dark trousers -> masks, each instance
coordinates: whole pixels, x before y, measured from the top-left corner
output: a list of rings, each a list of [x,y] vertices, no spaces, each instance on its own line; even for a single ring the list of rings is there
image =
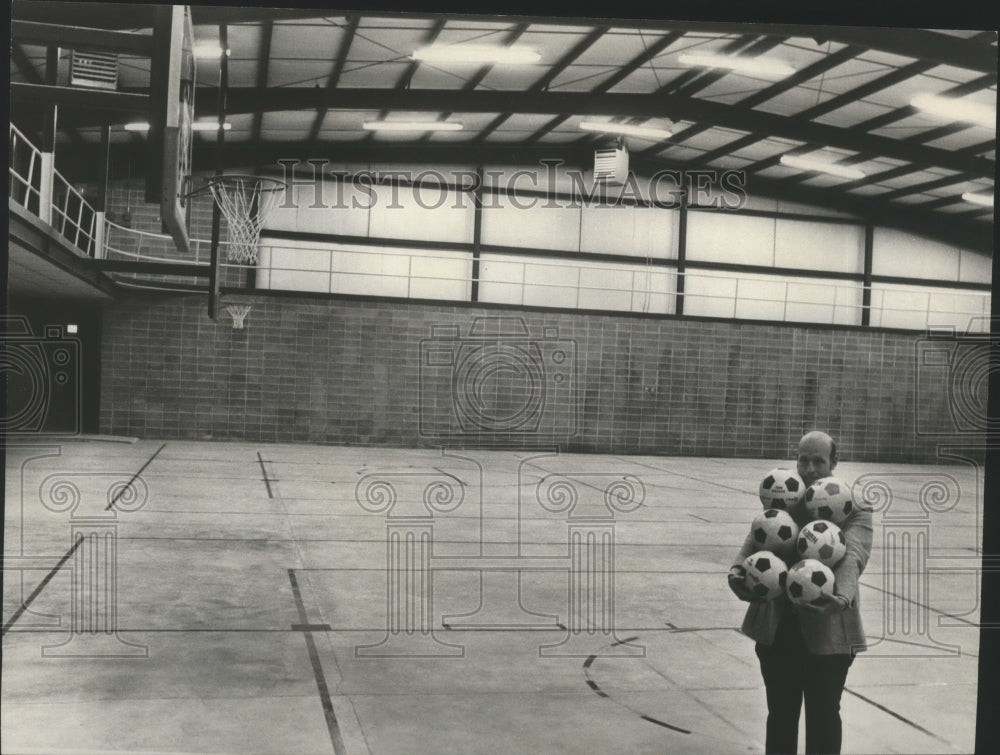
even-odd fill
[[[852,655],[815,655],[809,653],[796,620],[783,621],[773,646],[757,644],[756,648],[766,689],[768,712],[766,731],[766,753],[797,753],[799,715],[804,697],[806,712],[806,752],[812,754],[840,753],[843,726],[840,717],[840,701],[848,670],[853,660]]]

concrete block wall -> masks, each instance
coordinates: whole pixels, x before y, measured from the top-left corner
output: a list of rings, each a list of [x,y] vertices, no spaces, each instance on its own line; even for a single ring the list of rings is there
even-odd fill
[[[596,314],[508,310],[430,303],[353,300],[307,295],[249,297],[253,307],[243,331],[207,319],[205,296],[180,296],[112,305],[104,311],[102,351],[101,432],[149,437],[392,446],[558,446],[566,451],[764,458],[789,456],[803,430],[823,428],[839,439],[844,460],[936,462],[936,443],[951,429],[948,370],[918,373],[919,333]],[[478,317],[488,333],[499,327],[509,332],[483,342],[469,339]],[[508,327],[523,325],[527,338],[510,335]]]

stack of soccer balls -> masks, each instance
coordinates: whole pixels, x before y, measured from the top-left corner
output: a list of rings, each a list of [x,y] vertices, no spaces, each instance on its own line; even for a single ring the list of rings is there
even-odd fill
[[[758,493],[765,510],[751,523],[751,535],[756,551],[743,561],[745,586],[759,599],[772,600],[785,593],[794,604],[818,603],[824,595],[832,597],[834,586],[833,569],[846,554],[846,540],[840,527],[853,510],[850,488],[836,477],[824,477],[808,487],[794,470],[774,469],[761,482]],[[800,528],[795,519],[810,521]]]

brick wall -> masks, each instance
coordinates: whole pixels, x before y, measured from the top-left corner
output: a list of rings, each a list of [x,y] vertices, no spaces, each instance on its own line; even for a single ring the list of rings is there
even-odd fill
[[[400,446],[475,445],[559,446],[575,451],[765,458],[787,456],[804,429],[824,428],[839,439],[845,460],[935,462],[934,437],[920,434],[929,427],[936,432],[948,427],[947,370],[916,374],[918,334],[558,312],[520,312],[411,302],[387,303],[306,296],[256,296],[244,331],[207,319],[205,296],[184,296],[109,306],[103,320],[101,432],[152,437]],[[468,336],[476,318],[519,317],[530,337],[498,336],[486,351]],[[518,321],[485,320],[486,330],[518,326]],[[457,328],[461,338],[431,334],[433,326]]]

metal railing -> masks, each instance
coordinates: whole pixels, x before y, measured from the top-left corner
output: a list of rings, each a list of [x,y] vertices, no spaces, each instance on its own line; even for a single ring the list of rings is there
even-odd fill
[[[9,196],[11,200],[49,225],[85,256],[95,256],[99,250],[97,213],[78,190],[69,183],[51,164],[51,156],[44,153],[32,144],[12,123],[9,134]]]
[[[9,198],[35,216],[40,216],[41,208],[42,166],[42,153],[11,123],[9,139]]]
[[[53,170],[51,214],[50,224],[68,241],[87,256],[93,257],[98,253],[97,222],[97,213],[78,191],[57,171]]]
[[[271,244],[262,247],[261,263],[256,267],[257,288],[407,298],[454,299],[456,289],[466,292],[460,300],[470,301],[473,283],[479,291],[478,302],[675,315],[679,290],[683,290],[685,315],[861,326],[864,309],[862,283],[846,285],[834,280],[788,280],[759,274],[729,275],[691,270],[683,272],[659,266],[654,268],[640,263],[589,263],[583,256],[578,260],[491,259],[491,255],[481,255],[479,277],[471,276],[473,253],[434,254],[421,250],[372,251],[369,255],[353,249],[303,249]],[[870,309],[870,325],[922,329],[953,321],[964,326],[968,318],[989,313],[990,294],[937,289],[922,291],[923,307],[892,305],[892,296],[911,294],[874,287]],[[299,267],[274,258],[292,256],[303,251],[328,253],[326,267]],[[416,272],[422,263],[450,263],[450,274],[427,275]],[[493,261],[517,270],[519,274],[502,278],[482,273]],[[753,290],[763,285],[781,287],[781,296],[763,296]],[[934,305],[935,297],[949,297],[959,303],[950,309]],[[365,266],[351,267],[342,263],[354,256],[365,256]],[[598,283],[588,284],[581,281],[585,271]],[[630,306],[620,305],[627,297]],[[628,277],[628,285],[618,283]]]
[[[680,291],[684,291],[684,314],[734,318],[853,325],[862,324],[862,284],[842,285],[835,281],[791,281],[759,274],[723,275],[693,270],[682,272],[640,260],[593,263],[585,258],[551,260],[487,253],[481,254],[479,278],[472,277],[472,251],[441,252],[331,244],[311,249],[262,243],[260,261],[257,265],[222,263],[223,285],[245,287],[253,270],[256,288],[406,298],[469,300],[474,286],[479,290],[478,302],[674,315]],[[191,239],[192,254],[179,253],[171,236],[128,228],[108,220],[98,225],[98,213],[72,185],[51,166],[51,156],[42,153],[11,123],[9,147],[9,199],[46,222],[84,256],[156,262],[186,262],[209,268],[211,243],[203,239]],[[922,329],[953,321],[963,325],[968,318],[989,313],[990,294],[921,288],[915,282],[908,291],[872,286],[870,325]],[[119,283],[181,291],[204,289],[206,276],[115,272],[108,274]],[[327,252],[329,261],[323,268],[294,266],[281,259],[311,252]],[[923,294],[924,306],[887,306],[886,299]],[[452,270],[432,275],[419,273],[421,265],[434,262],[451,264]],[[752,289],[784,283],[782,296],[757,296]],[[492,264],[519,271],[520,275],[492,276],[481,272]],[[935,304],[935,296],[962,303],[951,311]],[[229,243],[220,241],[219,254],[227,261]],[[593,286],[582,281],[586,273],[592,273]],[[803,293],[815,289],[816,297]],[[617,282],[629,278],[628,286]]]

